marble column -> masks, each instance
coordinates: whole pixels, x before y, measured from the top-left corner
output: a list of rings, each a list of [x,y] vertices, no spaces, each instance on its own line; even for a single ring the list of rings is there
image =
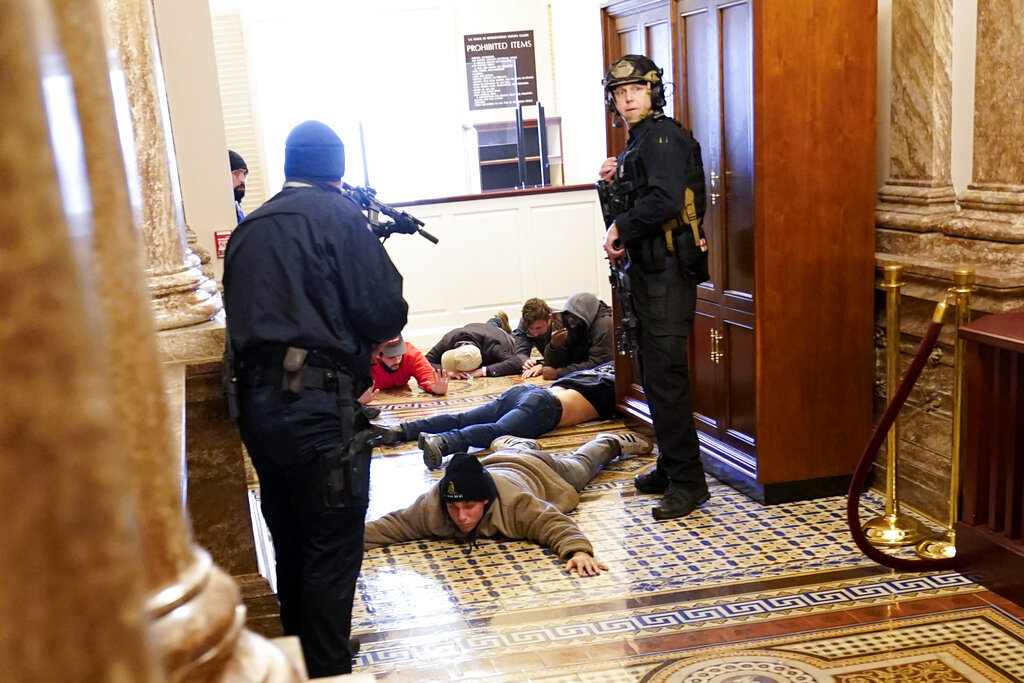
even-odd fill
[[[1024,143],[1024,117],[1019,106],[1024,96],[1024,46],[1019,39],[1024,27],[1024,5],[986,0],[978,1],[974,123],[973,128],[973,181],[952,206],[949,202],[949,104],[950,0],[893,0],[893,177],[878,194],[876,257],[878,264],[903,263],[907,280],[904,295],[936,301],[944,296],[956,268],[974,268],[978,289],[972,300],[977,310],[994,313],[1017,310],[1024,306],[1024,157],[1019,153]],[[916,37],[930,18],[936,37],[932,42],[942,68],[920,68],[928,62]],[[907,96],[898,92],[909,81],[921,86]],[[932,119],[915,114],[912,103],[920,110],[934,112]],[[927,78],[912,70],[943,75]],[[915,181],[901,177],[921,174]],[[906,170],[927,169],[927,173]]]
[[[134,133],[135,153],[138,163],[138,184],[141,196],[141,220],[145,236],[146,264],[149,274],[149,286],[157,328],[163,330],[180,328],[209,321],[223,309],[217,283],[203,274],[200,259],[187,245],[180,190],[166,100],[164,96],[162,67],[155,32],[152,7],[149,0],[102,0],[112,38],[116,43],[128,96]]]
[[[25,36],[53,25],[61,53],[39,61],[66,67],[66,73],[45,74],[48,117],[16,99],[0,98],[0,122],[15,132],[0,145],[2,163],[4,232],[0,244],[0,334],[5,403],[0,416],[5,455],[0,461],[1,505],[13,505],[5,516],[16,537],[3,539],[6,557],[0,572],[25,561],[38,574],[0,583],[0,619],[24,610],[27,628],[0,630],[36,649],[27,657],[2,657],[6,667],[21,659],[45,668],[65,650],[77,653],[95,640],[102,646],[89,654],[107,669],[94,673],[52,672],[45,680],[295,681],[301,677],[277,647],[243,628],[245,614],[237,585],[192,541],[182,507],[182,438],[183,384],[168,394],[157,350],[150,298],[143,275],[142,242],[130,206],[99,3],[92,0],[33,0],[37,23],[20,29]],[[18,70],[0,58],[8,93],[38,89],[39,76],[18,78]],[[54,600],[60,613],[52,638],[38,646],[37,627],[46,626],[41,608]],[[4,36],[2,51],[23,52],[22,61],[32,64],[35,55]],[[27,0],[3,0],[4,28],[9,25],[8,5],[29,4]],[[76,236],[77,265],[70,260],[69,232]],[[46,164],[57,158],[59,188]],[[53,595],[43,597],[28,589],[35,583]],[[7,444],[14,444],[21,458],[7,456]]]
[[[892,0],[892,51],[891,148],[889,177],[879,192],[876,223],[881,227],[922,232],[937,230],[957,211],[950,167],[952,96],[951,66],[952,60],[952,0]]]
[[[211,561],[208,552],[193,544],[182,506],[183,452],[182,423],[171,418],[157,346],[149,292],[142,277],[142,242],[130,208],[114,108],[104,44],[103,25],[98,3],[79,0],[53,0],[68,53],[82,124],[82,136],[96,214],[93,244],[93,278],[106,322],[104,352],[114,416],[127,445],[127,473],[141,532],[146,594],[145,608],[151,620],[150,639],[169,679],[196,681],[247,680],[290,681],[299,679],[281,652],[263,639],[242,628],[245,616],[237,584]],[[136,139],[154,139],[150,160],[161,157],[158,136],[140,133],[138,116],[132,112]],[[149,208],[169,208],[161,194],[146,201]],[[177,388],[177,412],[183,411],[184,388]],[[136,150],[140,157],[145,155],[144,147]]]
[[[1024,4],[978,0],[978,14],[972,183],[959,199],[966,212],[954,227],[954,234],[1011,245],[1024,244],[1024,145],[1024,111],[1020,108],[1024,97],[1024,40]],[[1024,271],[1017,270],[1018,285],[1024,284]],[[1014,249],[1018,257],[1024,254]]]
[[[125,476],[126,451],[107,401],[106,363],[93,332],[101,313],[86,290],[75,255],[91,229],[88,185],[81,171],[82,145],[76,140],[77,116],[66,88],[68,77],[48,4],[37,0],[0,0],[0,71],[3,75],[3,95],[0,99],[0,225],[0,403],[0,546],[0,659],[3,679],[30,683],[48,681],[164,681],[148,644],[139,531],[133,515],[134,502]],[[51,144],[51,129],[63,133],[56,166]],[[40,84],[48,82],[46,101]]]

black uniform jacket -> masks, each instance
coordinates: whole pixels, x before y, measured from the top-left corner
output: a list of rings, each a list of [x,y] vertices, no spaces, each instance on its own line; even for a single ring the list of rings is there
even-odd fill
[[[396,337],[407,323],[408,306],[402,295],[402,278],[381,243],[367,228],[367,221],[354,203],[329,186],[285,188],[242,221],[233,232],[226,250],[224,274],[225,303],[228,329],[237,355],[269,346],[292,346],[325,351],[342,362],[355,378],[368,379],[372,345]]]
[[[501,376],[521,373],[522,360],[515,354],[511,335],[500,328],[488,323],[471,323],[462,327],[454,329],[443,336],[441,340],[434,345],[426,355],[426,359],[434,366],[439,367],[443,353],[454,348],[461,342],[471,342],[481,350],[482,366],[486,367],[487,376]]]
[[[643,238],[656,235],[663,238],[662,225],[679,213],[684,204],[685,181],[693,163],[693,156],[699,148],[690,133],[673,119],[659,115],[651,115],[630,128],[627,146],[618,159],[614,187],[616,193],[631,196],[631,209],[614,217],[621,241],[629,248]]]

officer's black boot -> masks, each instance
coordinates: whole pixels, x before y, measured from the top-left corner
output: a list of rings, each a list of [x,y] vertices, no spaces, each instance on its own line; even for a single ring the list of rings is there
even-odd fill
[[[648,472],[634,476],[634,485],[637,490],[643,493],[664,493],[668,487],[670,482],[667,476],[662,473],[659,470],[655,469]]]
[[[709,492],[705,482],[697,486],[688,488],[676,483],[670,483],[665,491],[660,503],[652,509],[652,515],[657,520],[664,520],[683,517],[689,514],[709,499]]]

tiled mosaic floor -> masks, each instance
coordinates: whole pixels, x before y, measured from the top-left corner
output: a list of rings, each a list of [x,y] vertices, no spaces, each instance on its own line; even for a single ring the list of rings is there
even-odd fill
[[[565,573],[562,562],[546,549],[526,542],[483,539],[473,551],[452,541],[423,541],[374,550],[365,555],[353,616],[353,631],[363,642],[354,670],[387,681],[695,681],[743,683],[834,681],[842,683],[992,681],[1024,681],[1024,611],[956,573],[899,574],[868,561],[851,542],[845,526],[844,500],[837,498],[765,507],[710,479],[712,500],[684,520],[654,522],[649,513],[655,497],[637,494],[630,483],[634,474],[653,464],[653,455],[615,461],[586,488],[574,516],[610,571],[584,580]],[[441,474],[426,471],[414,442],[374,454],[370,519],[407,504]],[[481,403],[519,379],[459,381],[447,397],[429,397],[414,389],[383,396],[381,422],[393,422],[441,410],[462,410]],[[542,448],[569,452],[599,431],[623,428],[620,421],[586,424],[541,438]],[[879,514],[882,502],[868,495],[863,515]]]

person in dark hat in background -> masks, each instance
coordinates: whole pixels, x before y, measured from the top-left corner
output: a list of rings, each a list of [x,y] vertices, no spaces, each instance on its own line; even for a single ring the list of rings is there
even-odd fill
[[[402,542],[429,538],[458,539],[474,545],[478,536],[528,540],[550,548],[566,563],[566,571],[581,576],[597,575],[608,568],[595,558],[592,545],[568,514],[579,504],[579,493],[605,465],[621,455],[632,455],[650,452],[652,444],[635,433],[603,433],[566,457],[541,451],[536,441],[509,436],[501,437],[490,444],[495,453],[479,458],[463,452],[452,457],[441,480],[417,498],[412,505],[366,523],[365,550]]]
[[[237,222],[241,222],[245,215],[240,204],[245,195],[248,170],[246,163],[242,156],[232,150],[228,150],[232,183],[233,187],[234,199]]]
[[[371,398],[382,390],[407,387],[410,379],[415,377],[420,388],[431,394],[442,395],[448,391],[448,380],[443,371],[439,371],[432,367],[419,349],[399,335],[383,346],[371,368],[373,386]]]
[[[299,636],[309,675],[314,678],[350,673],[356,643],[350,640],[352,602],[362,556],[371,449],[370,426],[357,399],[371,384],[370,360],[406,326],[408,306],[402,295],[402,278],[356,204],[340,192],[345,163],[343,143],[330,127],[315,120],[296,125],[285,140],[285,188],[240,222],[227,243],[224,273],[225,309],[240,409],[238,427],[259,478],[261,508],[274,542],[280,615],[285,634]]]

